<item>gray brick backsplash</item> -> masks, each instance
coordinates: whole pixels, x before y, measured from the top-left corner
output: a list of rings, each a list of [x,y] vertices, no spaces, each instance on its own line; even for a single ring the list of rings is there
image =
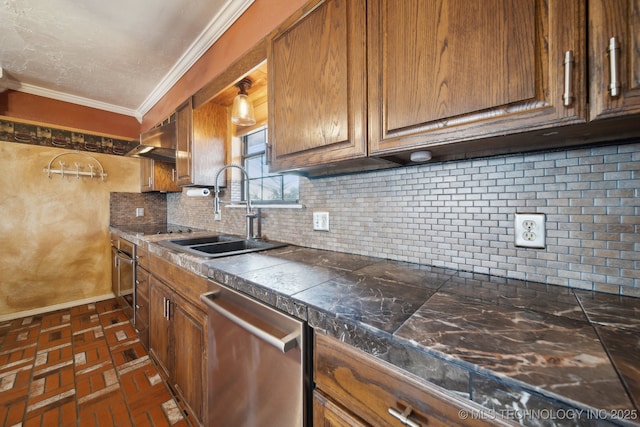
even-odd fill
[[[452,162],[436,163],[372,172],[314,179],[301,178],[301,209],[263,209],[262,231],[267,238],[298,245],[431,265],[473,272],[640,297],[640,141],[628,144],[502,156]],[[244,233],[244,209],[223,208],[223,221],[214,222],[210,198],[191,198],[179,193],[167,195],[167,213],[169,222],[237,234]],[[515,248],[513,222],[515,212],[546,213],[547,245],[545,249]],[[313,211],[328,211],[330,215],[330,232],[312,231]]]

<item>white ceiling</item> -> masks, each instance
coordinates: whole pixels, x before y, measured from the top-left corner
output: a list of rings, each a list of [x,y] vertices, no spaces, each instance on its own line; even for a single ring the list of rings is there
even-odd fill
[[[254,0],[0,0],[0,92],[7,88],[141,118],[242,13],[247,9]]]

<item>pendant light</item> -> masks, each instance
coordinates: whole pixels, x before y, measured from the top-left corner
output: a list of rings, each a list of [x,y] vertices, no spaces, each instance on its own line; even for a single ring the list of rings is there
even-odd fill
[[[239,89],[239,93],[234,99],[232,110],[231,119],[232,123],[241,126],[250,126],[255,124],[256,122],[253,105],[247,94],[247,89],[250,89],[252,83],[249,78],[244,78],[234,85]]]

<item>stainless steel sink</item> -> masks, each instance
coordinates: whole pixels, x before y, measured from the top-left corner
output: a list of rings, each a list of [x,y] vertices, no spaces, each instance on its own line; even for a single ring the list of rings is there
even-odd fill
[[[239,237],[223,235],[212,235],[214,236],[209,236],[190,238],[173,239],[165,241],[161,241],[161,244],[168,242],[173,245],[184,246],[193,246],[197,245],[217,243],[222,242],[234,241],[240,238]]]
[[[283,243],[260,240],[250,240],[228,235],[214,235],[191,238],[171,239],[159,241],[160,245],[173,250],[206,258],[212,258],[228,256],[260,251],[282,247],[287,245]]]

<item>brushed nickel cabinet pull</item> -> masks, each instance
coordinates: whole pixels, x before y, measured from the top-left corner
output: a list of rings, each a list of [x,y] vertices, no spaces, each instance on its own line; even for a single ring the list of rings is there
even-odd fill
[[[568,108],[573,103],[572,82],[572,73],[574,60],[573,59],[573,54],[571,50],[565,51],[564,66],[564,82],[563,105]]]
[[[265,162],[266,165],[270,165],[271,163],[271,148],[272,150],[271,144],[267,143],[266,145],[266,149],[265,156],[266,157]]]
[[[616,97],[620,95],[621,82],[618,79],[618,51],[620,51],[620,47],[616,38],[617,37],[611,37],[609,41],[609,45],[607,51],[609,56],[610,76],[610,83],[608,88],[611,97]]]
[[[410,419],[409,416],[413,410],[409,405],[402,413],[394,408],[388,408],[389,414],[401,421],[405,425],[412,427],[421,427],[421,424]]]

